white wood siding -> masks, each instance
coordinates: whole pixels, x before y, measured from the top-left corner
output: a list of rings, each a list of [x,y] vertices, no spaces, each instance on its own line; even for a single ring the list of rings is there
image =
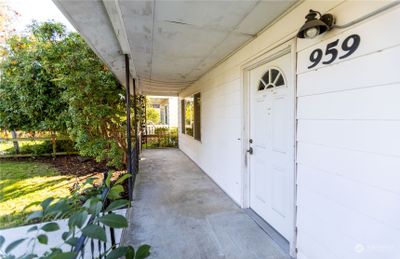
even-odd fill
[[[397,8],[345,30],[338,30],[326,35],[320,42],[310,41],[308,47],[304,46],[306,40],[298,40],[298,82],[297,179],[298,188],[297,195],[298,258],[317,259],[321,258],[376,259],[382,258],[391,259],[400,258],[400,220],[400,104],[399,100],[400,94],[400,34],[398,30],[400,9]],[[311,51],[316,48],[324,49],[327,43],[344,38],[354,33],[359,34],[362,41],[358,50],[350,57],[332,65],[319,65],[307,72],[308,57]],[[334,14],[344,12],[343,7],[339,6],[330,11]],[[351,6],[346,2],[347,9]]]
[[[298,229],[297,244],[299,259],[332,259],[336,258],[351,259],[396,259],[400,258],[400,152],[400,36],[399,27],[400,8],[393,9],[347,29],[336,29],[312,40],[297,40],[298,59],[297,64],[297,117],[298,121],[297,138],[297,225]],[[242,66],[250,60],[254,59],[284,42],[294,37],[309,9],[315,9],[323,13],[328,11],[337,17],[338,24],[344,24],[387,4],[387,1],[305,1],[268,28],[256,38],[205,75],[199,80],[180,94],[181,99],[198,91],[202,94],[201,113],[202,141],[198,142],[189,136],[180,134],[180,148],[191,158],[229,195],[238,203],[242,205],[242,178],[243,152],[241,136],[244,127],[243,114],[243,103]],[[318,47],[324,48],[326,44],[338,38],[342,39],[353,33],[361,34],[363,44],[352,56],[328,66],[319,66],[310,71],[306,70],[309,52]]]

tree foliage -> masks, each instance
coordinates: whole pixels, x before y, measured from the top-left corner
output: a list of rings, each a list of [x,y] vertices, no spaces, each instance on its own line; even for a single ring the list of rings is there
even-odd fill
[[[7,41],[6,56],[1,65],[0,96],[1,100],[0,105],[0,127],[13,130],[40,131],[65,131],[66,111],[67,106],[65,102],[61,100],[62,89],[55,84],[52,79],[55,73],[57,63],[62,51],[59,43],[56,39],[66,37],[64,27],[60,24],[44,24],[40,26],[34,23],[31,27],[32,31],[31,35],[23,37],[15,35]]]
[[[0,128],[12,130],[66,132],[75,140],[77,148],[83,155],[95,157],[99,160],[107,160],[110,165],[120,167],[126,158],[125,117],[124,90],[112,74],[78,34],[66,32],[65,28],[62,24],[51,22],[40,23],[33,23],[30,27],[30,33],[25,36],[14,36],[8,39],[5,50],[6,54],[0,66]]]
[[[160,112],[156,109],[152,107],[149,101],[150,100],[147,100],[146,105],[146,118],[147,122],[153,122],[155,124],[159,124],[160,122]]]

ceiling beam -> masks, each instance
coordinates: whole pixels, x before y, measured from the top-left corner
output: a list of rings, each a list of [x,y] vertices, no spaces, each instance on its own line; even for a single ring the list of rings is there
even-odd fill
[[[126,31],[125,24],[122,17],[122,13],[119,5],[118,0],[102,0],[104,6],[106,10],[108,16],[113,28],[116,37],[119,43],[121,50],[121,54],[128,54],[130,58],[130,72],[133,78],[137,78],[136,71],[132,58],[132,54]]]

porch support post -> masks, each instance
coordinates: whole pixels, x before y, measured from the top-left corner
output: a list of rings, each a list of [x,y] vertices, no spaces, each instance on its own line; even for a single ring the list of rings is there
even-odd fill
[[[146,95],[144,100],[145,104],[144,108],[145,124],[145,136],[146,136],[145,141],[146,149],[147,147],[147,143],[148,145],[147,138],[148,133],[147,130],[147,99]]]
[[[139,136],[137,124],[138,119],[137,112],[138,114],[137,104],[136,85],[136,81],[134,77],[133,80],[133,93],[134,101],[133,99],[134,111],[134,125],[135,143],[135,166],[134,174],[137,174],[139,167],[138,169],[139,159],[139,151],[140,153],[139,146]]]
[[[132,158],[131,135],[131,122],[130,117],[131,119],[130,109],[131,105],[130,100],[130,85],[129,64],[129,58],[128,54],[125,54],[125,62],[126,84],[126,109],[127,117],[126,121],[127,125],[127,172],[132,175],[132,166],[131,162]],[[129,200],[132,201],[133,189],[133,180],[131,176],[128,181]]]

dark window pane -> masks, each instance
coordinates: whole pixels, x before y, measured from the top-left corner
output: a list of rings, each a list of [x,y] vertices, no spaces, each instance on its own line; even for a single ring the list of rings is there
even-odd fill
[[[274,82],[276,78],[279,73],[280,72],[276,69],[271,69],[271,82]]]
[[[266,89],[269,89],[274,87],[274,85],[272,84],[268,84],[270,85],[267,85]]]
[[[277,80],[275,85],[277,86],[281,86],[285,85],[284,79],[282,75],[283,74],[280,74]]]
[[[200,141],[201,139],[201,97],[200,93],[198,93],[194,95],[194,137],[195,139]]]
[[[271,81],[269,81],[270,74],[269,76],[269,71],[268,71],[263,75],[262,79],[266,85],[267,84]]]
[[[264,90],[265,89],[265,85],[260,81],[258,87],[258,91]]]

